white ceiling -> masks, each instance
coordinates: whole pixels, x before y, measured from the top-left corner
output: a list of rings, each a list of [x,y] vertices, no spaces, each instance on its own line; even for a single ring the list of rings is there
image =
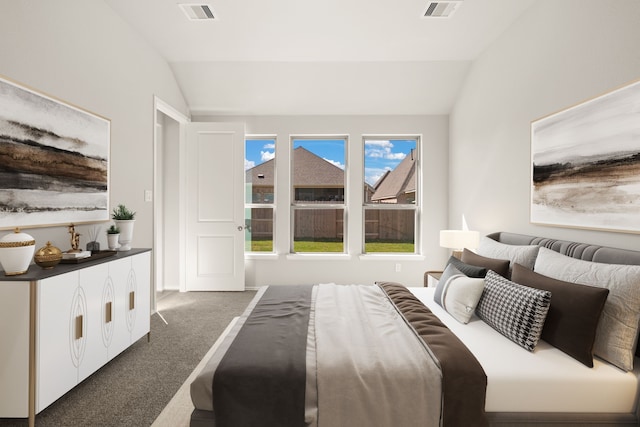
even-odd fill
[[[218,19],[211,21],[189,21],[178,6],[179,3],[198,3],[191,0],[104,0],[108,5],[150,43],[169,63],[193,113],[236,114],[447,114],[451,108],[471,62],[516,20],[535,0],[464,0],[451,18],[424,18],[427,0],[205,0]]]

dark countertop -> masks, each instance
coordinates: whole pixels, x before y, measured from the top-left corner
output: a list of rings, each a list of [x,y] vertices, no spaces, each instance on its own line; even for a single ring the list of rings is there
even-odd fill
[[[142,253],[151,251],[151,248],[133,248],[128,251],[121,251],[109,256],[91,259],[91,257],[78,263],[60,263],[51,269],[43,269],[35,264],[31,264],[27,272],[23,274],[17,275],[6,276],[3,270],[0,270],[0,282],[5,281],[36,281],[77,270],[115,260],[125,258]]]

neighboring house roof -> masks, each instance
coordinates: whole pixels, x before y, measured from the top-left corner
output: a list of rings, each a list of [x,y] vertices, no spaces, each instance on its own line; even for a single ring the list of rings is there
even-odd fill
[[[415,161],[415,157],[412,150],[394,170],[389,171],[382,176],[374,186],[375,192],[371,199],[372,201],[390,199],[394,199],[403,194],[411,193],[416,191],[416,181],[415,176],[416,172]]]
[[[293,178],[295,187],[345,187],[344,170],[327,161],[302,147],[298,147],[293,151],[294,161],[293,159],[294,174]]]
[[[302,147],[298,147],[293,151],[294,183],[294,187],[316,187],[329,188],[331,187],[344,188],[344,170],[336,166],[324,159],[314,154]],[[274,186],[274,160],[272,159],[246,171],[246,181],[251,183],[255,186]]]
[[[265,186],[274,187],[274,159],[271,159],[254,167],[249,169],[245,172],[246,176],[246,182],[251,183],[255,186]]]

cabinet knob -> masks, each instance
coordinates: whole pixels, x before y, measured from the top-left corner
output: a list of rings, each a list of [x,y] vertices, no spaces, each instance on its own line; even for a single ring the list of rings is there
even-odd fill
[[[135,307],[135,292],[133,291],[132,290],[129,294],[129,310],[133,310]]]

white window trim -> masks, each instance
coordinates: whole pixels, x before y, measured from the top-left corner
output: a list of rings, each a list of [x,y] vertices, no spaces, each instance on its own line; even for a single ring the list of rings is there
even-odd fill
[[[272,219],[272,251],[264,252],[245,251],[245,259],[277,259],[278,255],[276,251],[276,244],[278,239],[277,232],[277,212],[276,208],[277,204],[277,184],[278,180],[277,175],[277,134],[245,134],[244,142],[246,151],[246,140],[273,140],[275,146],[274,151],[275,155],[274,159],[274,190],[273,188],[274,198],[273,203],[266,204],[246,203],[247,196],[245,192],[244,201],[245,199],[244,209],[261,208],[271,208],[273,212]],[[245,183],[244,188],[246,192],[246,170],[245,173]]]
[[[416,174],[416,196],[415,203],[411,204],[400,204],[366,203],[363,199],[362,208],[362,223],[361,260],[372,260],[384,258],[386,260],[423,260],[421,240],[422,197],[422,143],[423,139],[422,134],[363,134],[361,139],[362,149],[362,172],[361,183],[365,183],[366,162],[365,155],[365,141],[370,140],[402,140],[415,139],[416,143],[416,165],[417,169]],[[414,248],[414,253],[367,253],[365,250],[366,237],[365,228],[365,209],[406,209],[415,211]]]
[[[349,186],[349,134],[289,134],[289,170],[290,214],[289,251],[287,255],[287,260],[295,260],[302,259],[307,260],[313,258],[325,260],[346,260],[351,259],[348,242],[348,214]],[[295,198],[295,189],[293,184],[294,158],[293,154],[294,150],[294,140],[330,140],[328,139],[344,140],[344,192],[343,203],[339,204],[318,204],[296,203]],[[295,211],[304,209],[343,209],[343,252],[331,252],[327,253],[319,252],[294,252]]]

